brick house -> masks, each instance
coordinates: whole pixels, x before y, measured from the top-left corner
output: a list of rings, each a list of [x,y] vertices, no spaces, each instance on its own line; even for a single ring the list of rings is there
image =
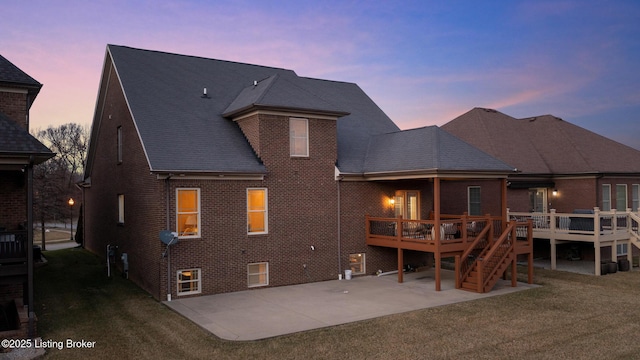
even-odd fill
[[[13,335],[6,333],[2,336],[24,338],[34,334],[33,285],[33,246],[33,166],[42,163],[55,155],[39,141],[29,134],[29,110],[40,90],[42,85],[0,55],[0,198],[2,202],[0,209],[0,303],[3,315],[11,312],[7,310],[8,303],[14,302],[18,304],[18,310],[22,310],[19,304],[28,305],[27,313],[19,321],[28,321],[30,326],[16,329],[17,325],[10,315],[0,317],[0,330],[14,329]]]
[[[503,190],[511,167],[435,126],[401,131],[356,84],[301,77],[290,70],[108,45],[91,133],[84,182],[86,248],[104,257],[108,247],[117,246],[118,258],[127,253],[129,277],[158,299],[236,291],[252,288],[336,279],[347,269],[356,275],[396,269],[403,264],[434,266],[433,253],[366,245],[366,215],[386,217],[439,220],[442,211],[505,215]],[[467,186],[461,203],[448,201],[449,184]],[[178,242],[168,246],[158,238],[163,229],[177,233]]]
[[[509,175],[508,206],[511,212],[546,214],[537,235],[551,241],[551,248],[537,253],[546,256],[551,252],[555,262],[556,245],[560,246],[557,256],[566,258],[577,247],[581,248],[581,257],[599,261],[600,257],[613,260],[632,256],[631,248],[637,255],[639,243],[634,231],[637,226],[628,216],[637,216],[640,206],[640,151],[614,141],[551,115],[517,119],[493,109],[475,108],[444,125],[443,129],[490,154],[516,167],[518,171]],[[581,239],[565,234],[550,236],[541,229],[549,226],[548,213],[574,213],[600,211],[608,215],[602,216],[603,230],[618,218],[617,228],[628,227],[631,234],[622,232],[609,240],[600,239],[594,243],[593,234]],[[561,223],[567,223],[567,230],[571,230],[570,218],[563,214],[564,220],[557,219],[557,227],[561,227]],[[594,248],[601,250],[594,253]]]

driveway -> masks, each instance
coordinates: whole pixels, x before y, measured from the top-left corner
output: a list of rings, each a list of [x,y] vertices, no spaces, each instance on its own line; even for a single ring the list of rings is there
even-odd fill
[[[539,286],[519,282],[517,287],[511,287],[511,281],[500,280],[493,290],[485,295],[455,289],[453,271],[442,270],[442,291],[435,292],[434,269],[425,271],[404,274],[404,283],[397,283],[397,275],[355,277],[350,280],[335,280],[279,287],[256,289],[237,292],[165,301],[164,304],[222,339],[240,341],[255,340],[369,319],[394,314],[506,294],[533,288]]]

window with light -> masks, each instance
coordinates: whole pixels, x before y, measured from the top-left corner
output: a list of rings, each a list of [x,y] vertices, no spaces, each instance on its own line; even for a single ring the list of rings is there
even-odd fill
[[[257,189],[247,189],[247,228],[248,234],[266,234],[268,230],[267,203],[267,189],[261,188]]]
[[[177,295],[185,295],[196,294],[201,293],[201,282],[200,269],[188,269],[184,270],[177,270]]]
[[[176,215],[177,223],[178,236],[182,238],[196,237],[200,237],[200,189],[194,188],[186,188],[184,189],[177,189],[177,217]]]

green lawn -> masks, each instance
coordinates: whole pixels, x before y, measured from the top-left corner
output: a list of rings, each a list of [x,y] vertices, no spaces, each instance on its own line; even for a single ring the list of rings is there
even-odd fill
[[[44,253],[50,263],[37,269],[35,275],[36,307],[39,335],[45,340],[63,341],[67,339],[95,341],[95,349],[52,349],[47,352],[46,359],[265,359],[501,359],[636,359],[640,357],[640,271],[620,272],[597,278],[593,276],[537,270],[536,281],[544,287],[491,298],[428,309],[259,341],[235,342],[221,340],[183,318],[152,298],[129,281],[118,276],[106,279],[106,267],[98,257],[77,248]]]

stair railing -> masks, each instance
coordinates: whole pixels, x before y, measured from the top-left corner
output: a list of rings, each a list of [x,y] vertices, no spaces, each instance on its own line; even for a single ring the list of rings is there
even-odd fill
[[[477,259],[478,283],[478,292],[483,293],[485,289],[491,286],[491,281],[497,281],[497,273],[501,265],[507,258],[515,253],[514,248],[516,237],[516,221],[510,221],[505,230],[497,240],[493,244],[487,253],[482,257]]]
[[[490,246],[493,235],[493,221],[487,221],[485,226],[478,234],[474,240],[461,255],[455,255],[455,266],[456,288],[461,288],[463,281],[469,274],[473,268],[474,264],[481,255],[486,252]]]

